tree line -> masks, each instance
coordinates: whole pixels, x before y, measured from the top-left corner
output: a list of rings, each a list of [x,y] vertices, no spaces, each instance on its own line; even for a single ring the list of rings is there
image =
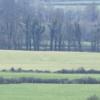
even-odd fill
[[[92,51],[99,52],[100,50],[100,20],[99,22],[100,14],[100,8],[93,4],[83,7],[81,7],[81,5],[79,10],[78,7],[68,7],[63,8],[59,7],[52,7],[42,4],[42,2],[38,0],[9,0],[11,1],[5,0],[0,0],[0,49],[19,50],[28,50],[41,51],[39,50],[48,51]]]
[[[73,79],[48,79],[34,78],[30,77],[26,78],[28,77],[14,78],[8,78],[0,77],[0,84],[20,84],[27,83],[31,83],[36,84],[34,83],[45,84],[43,83],[48,84],[100,84],[100,80],[98,80],[94,78],[89,77],[87,78]]]
[[[9,69],[4,69],[0,70],[0,72],[5,72],[18,73],[45,73],[52,74],[56,73],[57,74],[100,74],[100,70],[90,69],[87,70],[83,68],[73,69],[63,69],[54,71],[46,70],[37,70],[39,69],[35,70],[29,69],[26,70],[21,68],[16,68],[12,67]]]

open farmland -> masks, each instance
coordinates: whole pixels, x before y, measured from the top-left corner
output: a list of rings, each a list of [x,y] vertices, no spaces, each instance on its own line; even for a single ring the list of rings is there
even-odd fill
[[[45,52],[19,51],[11,51],[1,50],[0,53],[0,69],[9,69],[12,67],[16,68],[14,69],[20,68],[24,69],[28,69],[37,70],[35,69],[44,70],[48,70],[53,71],[63,69],[77,69],[81,67],[83,67],[86,69],[93,69],[100,70],[100,55],[99,53],[75,52]],[[4,84],[6,85],[1,84],[0,87],[0,99],[3,100],[47,100],[87,100],[87,98],[93,95],[98,95],[96,96],[100,97],[100,88],[99,90],[100,85],[96,84],[92,85],[93,84]],[[26,72],[28,73],[23,72],[17,73],[19,72],[8,72],[10,71],[2,72],[1,70],[0,75],[0,77],[7,78],[7,79],[12,78],[14,79],[26,77],[24,78],[30,78],[49,79],[77,79],[90,77],[95,79],[100,80],[100,74],[67,74],[47,73],[38,73]]]
[[[96,95],[100,97],[100,86],[98,85],[59,85],[43,84],[39,85],[41,84],[24,84],[20,85],[0,85],[0,99],[3,100],[87,100],[87,97],[90,97],[92,95]]]
[[[29,78],[33,78],[46,79],[74,79],[87,78],[89,77],[94,78],[98,80],[100,80],[100,74],[62,74],[48,73],[18,73],[4,72],[0,72],[0,77],[7,78],[24,78],[22,77]]]
[[[100,69],[100,53],[95,53],[79,52],[37,52],[29,51],[31,52],[27,51],[8,51],[4,50],[6,51],[1,50],[0,53],[0,69],[8,69],[12,67],[20,68],[18,67],[20,67],[24,69],[31,69],[36,70],[34,69],[47,70],[51,70],[68,69],[76,69],[82,67],[84,67],[86,69]]]

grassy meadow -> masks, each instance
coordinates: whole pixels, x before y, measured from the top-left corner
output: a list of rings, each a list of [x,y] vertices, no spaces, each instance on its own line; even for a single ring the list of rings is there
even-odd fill
[[[0,72],[0,77],[7,78],[24,78],[22,77],[29,78],[34,78],[47,79],[74,79],[87,78],[89,77],[94,78],[98,80],[100,80],[100,74],[62,74],[48,73],[19,73],[5,72]]]
[[[47,70],[51,70],[68,69],[78,69],[76,68],[84,67],[86,69],[100,69],[100,53],[95,53],[79,52],[44,52],[40,51],[42,52],[25,51],[7,51],[1,50],[0,53],[0,68],[3,69],[8,69],[12,67],[17,67],[15,68],[19,67],[18,68],[20,67],[24,69],[31,69],[36,70],[34,69]]]
[[[12,67],[26,69],[30,69],[37,70],[35,69],[44,70],[48,70],[53,71],[63,69],[77,69],[81,67],[85,68],[86,69],[93,69],[100,70],[100,53],[96,53],[80,52],[44,52],[22,51],[15,51],[1,50],[0,53],[0,69],[8,69]],[[100,85],[94,84],[95,85],[89,84],[4,84],[6,85],[1,84],[0,87],[0,100],[87,100],[87,98],[93,95],[98,95],[96,96],[100,97]],[[20,73],[4,72],[0,72],[0,77],[9,78],[15,78],[28,77],[46,79],[74,79],[90,77],[100,80],[100,74],[66,74],[46,73]]]
[[[3,100],[87,100],[88,96],[89,98],[90,96],[95,94],[100,97],[100,85],[76,85],[78,84],[72,85],[57,85],[51,84],[53,85],[49,84],[33,84],[35,85],[31,84],[23,84],[21,85],[0,85],[0,99]]]

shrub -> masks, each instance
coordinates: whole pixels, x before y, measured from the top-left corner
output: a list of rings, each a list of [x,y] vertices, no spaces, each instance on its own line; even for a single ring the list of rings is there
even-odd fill
[[[86,100],[100,100],[99,97],[98,97],[95,95],[91,96]]]

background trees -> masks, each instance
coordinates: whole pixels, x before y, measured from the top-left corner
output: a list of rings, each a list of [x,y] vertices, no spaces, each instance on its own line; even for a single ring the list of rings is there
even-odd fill
[[[42,4],[42,2],[35,0],[9,0],[11,1],[5,0],[0,0],[0,49],[15,49],[22,50],[20,49],[27,50],[52,50],[59,51],[63,50],[66,51],[66,50],[71,51],[100,51],[100,20],[99,22],[100,15],[99,13],[100,9],[94,4],[90,5],[86,7],[80,7],[83,9],[73,9],[73,7],[68,7],[64,8],[58,7],[52,7]]]

